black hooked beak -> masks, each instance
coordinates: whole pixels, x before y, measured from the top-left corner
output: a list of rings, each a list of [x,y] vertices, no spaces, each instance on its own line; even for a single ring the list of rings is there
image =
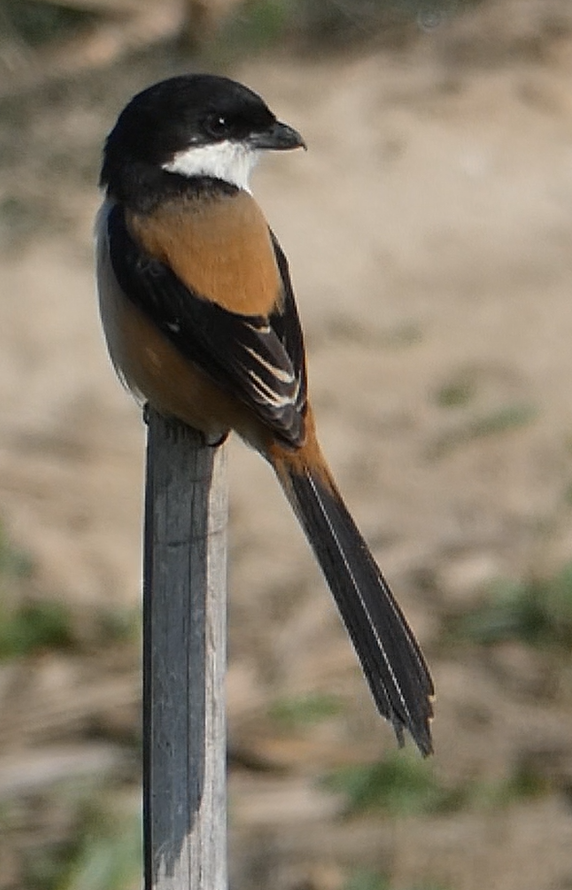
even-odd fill
[[[306,150],[307,146],[302,136],[293,128],[279,121],[275,121],[270,128],[261,132],[253,133],[249,136],[249,144],[253,149],[268,150],[289,150],[301,147]]]

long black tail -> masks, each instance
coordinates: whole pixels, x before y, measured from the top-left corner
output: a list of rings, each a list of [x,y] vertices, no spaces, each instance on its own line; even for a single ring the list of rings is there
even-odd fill
[[[430,725],[432,709],[433,684],[425,661],[413,634],[325,466],[315,470],[298,460],[285,459],[273,462],[281,484],[303,527],[333,594],[362,666],[380,713],[392,724],[400,745],[404,744],[404,729],[408,730],[424,757],[432,752]]]

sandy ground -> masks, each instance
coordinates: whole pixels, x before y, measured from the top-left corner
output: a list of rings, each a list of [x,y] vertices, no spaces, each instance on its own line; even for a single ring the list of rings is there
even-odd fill
[[[443,23],[404,54],[382,53],[331,60],[241,64],[232,74],[264,94],[272,109],[303,132],[310,151],[268,159],[255,175],[254,190],[290,259],[309,349],[310,379],[323,444],[346,498],[426,649],[438,689],[434,770],[446,785],[471,777],[499,781],[529,756],[549,762],[550,788],[542,798],[430,817],[340,819],[340,801],[315,785],[326,767],[378,758],[394,745],[389,729],[380,725],[325,587],[268,469],[239,443],[229,444],[231,501],[229,721],[231,750],[270,763],[268,772],[232,771],[231,871],[237,887],[338,889],[351,871],[362,867],[391,875],[391,887],[435,886],[465,890],[555,890],[572,886],[572,819],[567,791],[572,773],[572,689],[570,671],[518,643],[457,651],[441,644],[442,620],[479,602],[492,579],[554,574],[572,555],[570,381],[572,377],[572,34],[564,4],[551,4],[557,23],[536,52],[510,26],[506,16],[490,9],[477,41],[471,20]],[[102,79],[78,97],[52,97],[35,120],[17,118],[20,143],[3,142],[5,192],[55,215],[51,234],[42,229],[15,241],[7,223],[0,308],[0,486],[3,519],[11,539],[33,556],[36,590],[68,600],[81,615],[106,606],[135,607],[139,600],[143,429],[137,410],[114,380],[100,336],[92,279],[91,224],[99,199],[88,178],[96,178],[98,145],[128,93],[169,68],[135,66],[124,91],[114,80],[107,102],[92,99]],[[53,714],[72,689],[91,704],[77,722],[105,713],[108,727],[137,717],[137,663],[68,670],[56,655],[1,670],[0,780],[54,747],[76,743],[73,720],[61,734]],[[310,692],[335,693],[345,702],[343,713],[308,733],[281,734],[267,716],[269,702]],[[66,187],[65,140],[84,166],[71,164],[73,188]],[[442,394],[459,388],[468,394],[457,406],[443,404]],[[31,142],[50,145],[50,162],[38,161]]]

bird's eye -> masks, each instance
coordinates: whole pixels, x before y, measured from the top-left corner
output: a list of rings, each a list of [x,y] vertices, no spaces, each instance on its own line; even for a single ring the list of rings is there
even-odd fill
[[[221,138],[227,135],[231,129],[231,124],[228,119],[228,118],[223,115],[217,114],[213,114],[208,117],[204,123],[205,129],[209,135],[215,138]]]

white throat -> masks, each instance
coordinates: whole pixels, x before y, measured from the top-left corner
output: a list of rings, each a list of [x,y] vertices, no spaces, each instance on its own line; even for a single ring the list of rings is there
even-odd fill
[[[170,161],[162,166],[165,171],[179,174],[186,177],[207,176],[223,180],[249,192],[249,176],[258,159],[259,152],[249,148],[243,144],[226,140],[221,142],[204,146],[191,146],[176,153]]]

